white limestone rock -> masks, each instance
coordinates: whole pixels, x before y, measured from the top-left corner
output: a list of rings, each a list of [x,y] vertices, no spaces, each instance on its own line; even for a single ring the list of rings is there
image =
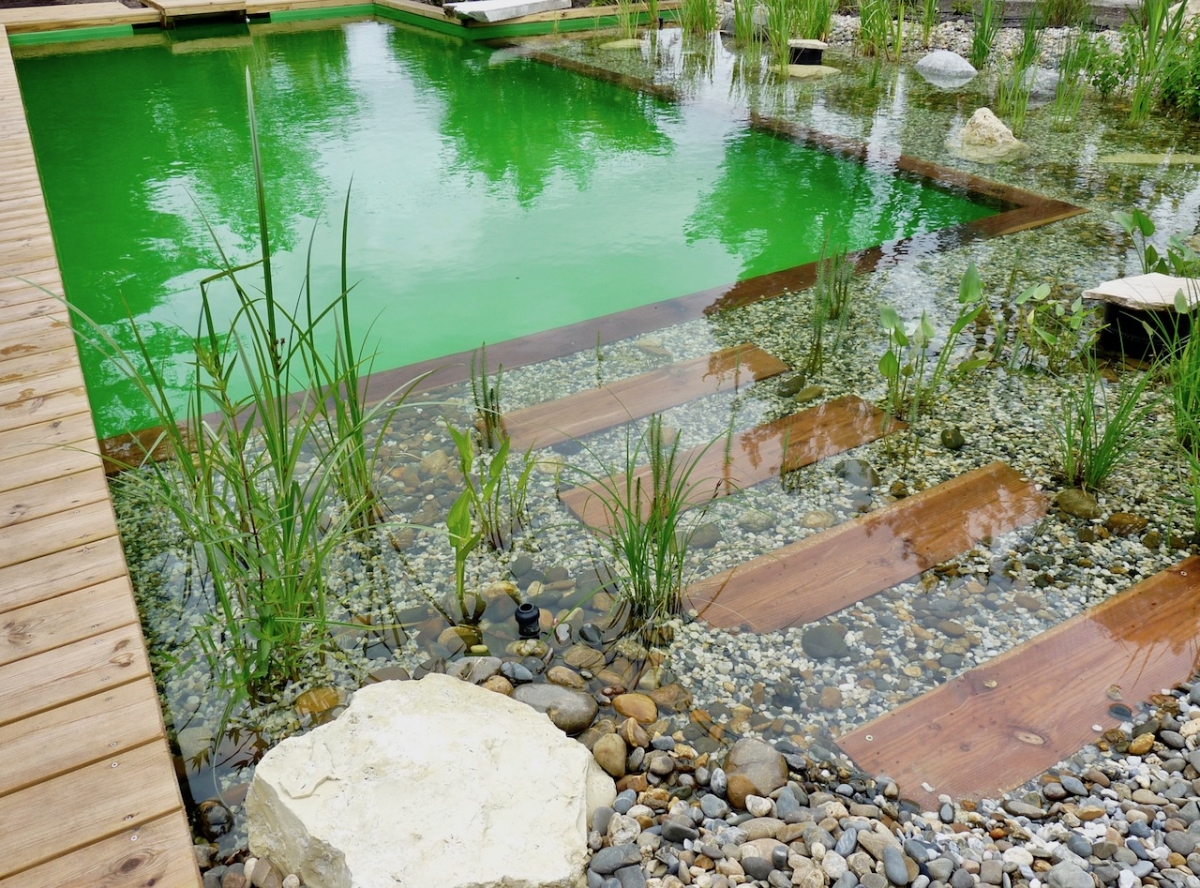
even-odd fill
[[[918,73],[925,80],[938,88],[950,90],[959,88],[974,78],[978,72],[965,58],[948,50],[935,50],[922,58],[915,66]]]
[[[959,132],[947,139],[946,147],[953,156],[970,161],[989,164],[1017,159],[1027,153],[1028,147],[1022,142],[1016,139],[1011,130],[986,107],[977,109],[970,119]]]
[[[304,735],[287,739],[266,754],[258,766],[246,803],[251,851],[300,876],[308,888],[389,888],[434,885],[444,888],[576,888],[585,884],[586,836],[592,810],[615,800],[615,786],[584,746],[565,736],[542,714],[517,701],[445,675],[432,674],[419,681],[389,681],[361,688],[341,717]]]

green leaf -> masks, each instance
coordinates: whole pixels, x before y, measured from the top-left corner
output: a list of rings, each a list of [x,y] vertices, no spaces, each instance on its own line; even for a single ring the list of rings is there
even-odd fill
[[[959,303],[966,304],[979,301],[983,295],[982,283],[975,263],[971,261],[960,282]]]
[[[899,374],[899,361],[897,355],[890,349],[879,359],[879,370],[882,375],[889,379],[895,379]]]
[[[883,329],[888,332],[897,331],[902,331],[902,324],[898,314],[892,306],[888,305],[883,305],[880,310],[880,318]]]

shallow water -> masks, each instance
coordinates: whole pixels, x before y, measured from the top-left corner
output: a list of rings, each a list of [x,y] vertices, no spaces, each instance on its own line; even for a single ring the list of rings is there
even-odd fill
[[[205,219],[235,266],[256,258],[253,182],[243,81],[248,68],[254,85],[272,229],[276,294],[289,309],[300,290],[311,243],[312,280],[318,309],[338,290],[342,203],[350,189],[349,266],[356,330],[378,349],[374,369],[389,369],[813,261],[827,236],[832,245],[855,249],[991,214],[989,207],[748,128],[745,121],[694,103],[672,103],[509,54],[371,21],[292,31],[273,28],[180,29],[161,45],[22,58],[18,71],[70,301],[131,349],[128,315],[149,335],[173,385],[185,385],[191,335],[199,328],[198,282],[220,267]],[[119,374],[85,350],[85,370],[101,438],[157,424]],[[212,286],[221,331],[235,304],[230,287]]]

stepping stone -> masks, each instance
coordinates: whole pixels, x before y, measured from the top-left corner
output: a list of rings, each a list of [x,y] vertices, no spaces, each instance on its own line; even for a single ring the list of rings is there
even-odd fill
[[[812,622],[912,577],[972,547],[981,540],[1001,534],[1045,516],[1049,505],[1045,497],[1005,463],[995,462],[780,549],[692,585],[685,592],[688,602],[709,625],[726,628],[748,625],[751,631],[767,632]]]
[[[1119,723],[1110,713],[1109,689],[1117,685],[1126,699],[1141,700],[1192,676],[1200,646],[1200,557],[1192,556],[920,697],[840,738],[837,743],[867,773],[885,773],[897,780],[905,797],[936,807],[936,794],[945,793],[957,798],[998,797],[1098,739],[1094,725],[1107,729]]]
[[[730,448],[724,439],[680,453],[676,459],[681,466],[697,460],[689,478],[694,486],[688,499],[689,507],[701,504],[879,438],[902,427],[902,423],[888,420],[884,413],[856,396],[845,396],[751,429],[736,436]],[[561,497],[562,502],[584,522],[595,527],[607,528],[611,525],[612,515],[601,496],[602,488],[629,490],[623,473],[611,477],[605,482],[596,482],[567,491]],[[650,469],[648,465],[639,468],[633,477],[644,479],[643,488],[649,485]]]
[[[671,408],[703,396],[745,385],[780,374],[790,368],[784,363],[753,345],[740,345],[694,359],[677,363],[600,387],[512,412],[504,415],[504,425],[511,438],[513,450],[544,447],[603,430]]]
[[[570,0],[467,0],[467,2],[443,4],[447,15],[453,14],[459,17],[487,23],[503,21],[528,15],[570,8]]]
[[[1186,337],[1190,330],[1190,321],[1174,311],[1176,293],[1182,291],[1189,304],[1194,304],[1200,297],[1200,281],[1154,273],[1108,281],[1084,292],[1083,297],[1105,303],[1105,323],[1100,336],[1100,347],[1105,351],[1140,359],[1161,351],[1161,335],[1147,333],[1143,322],[1149,322],[1151,327],[1164,332],[1177,327],[1179,335]]]

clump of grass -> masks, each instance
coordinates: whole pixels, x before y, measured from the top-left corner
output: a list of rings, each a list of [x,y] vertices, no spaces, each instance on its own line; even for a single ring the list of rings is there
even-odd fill
[[[632,38],[636,36],[638,21],[640,13],[635,7],[635,0],[616,0],[616,17],[619,32],[623,38]]]
[[[360,350],[353,347],[345,267],[345,218],[343,222],[342,292],[318,311],[306,282],[304,314],[287,312],[277,301],[273,285],[265,190],[249,72],[247,90],[260,236],[260,259],[235,267],[218,244],[222,270],[201,282],[200,328],[194,339],[195,372],[186,410],[181,412],[151,346],[132,322],[133,349],[123,349],[108,332],[76,311],[82,336],[138,387],[162,430],[148,450],[146,465],[126,477],[173,517],[192,546],[212,606],[195,633],[215,680],[229,693],[226,716],[244,700],[260,698],[299,678],[308,659],[328,644],[327,570],[333,553],[376,515],[371,470],[377,449],[365,449],[367,425],[393,414],[397,406],[369,408],[362,401]],[[215,325],[210,286],[219,281],[231,285],[236,297],[234,317],[220,333]],[[333,322],[338,341],[331,359],[318,348],[317,327]],[[252,268],[262,272],[262,298],[252,297],[240,276]],[[149,461],[149,453],[169,453],[165,461]]]
[[[1045,0],[1044,5],[1045,26],[1053,28],[1062,27],[1086,21],[1090,14],[1090,7],[1087,0]]]
[[[827,39],[830,31],[832,17],[836,6],[836,0],[805,0],[797,5],[796,23],[796,30],[801,38],[823,40]]]
[[[789,63],[791,57],[788,42],[792,37],[796,26],[796,8],[794,0],[765,0],[766,18],[766,31],[768,47],[773,64],[783,70]]]
[[[921,14],[920,23],[922,44],[927,48],[931,46],[932,31],[938,23],[940,17],[939,0],[921,0]]]
[[[1119,380],[1115,392],[1110,391],[1094,361],[1088,361],[1078,385],[1068,385],[1063,394],[1063,417],[1057,427],[1062,471],[1066,484],[1087,489],[1098,489],[1115,470],[1134,456],[1148,436],[1148,417],[1157,404],[1157,397],[1145,398],[1153,373],[1143,372],[1131,383],[1128,373]]]
[[[757,0],[733,0],[734,22],[734,35],[735,45],[742,47],[751,45],[759,39],[754,23],[754,12]]]
[[[858,49],[864,56],[872,58],[887,58],[889,49],[889,41],[892,29],[891,21],[892,9],[890,0],[858,0],[858,7],[860,22],[857,44]]]
[[[481,344],[480,348],[472,355],[470,373],[472,397],[475,409],[476,422],[483,446],[489,450],[495,450],[507,437],[504,427],[501,404],[502,364],[498,367],[494,376],[489,378],[486,350],[486,344]]]
[[[487,456],[476,452],[472,435],[448,425],[448,431],[455,445],[463,478],[464,490],[474,522],[480,536],[493,550],[502,551],[510,547],[516,533],[524,524],[527,518],[527,492],[531,474],[536,462],[530,450],[525,453],[518,472],[514,475],[508,462],[512,438],[504,437],[499,446]],[[469,536],[460,535],[464,540]]]
[[[717,7],[713,0],[682,0],[679,11],[681,26],[685,32],[700,35],[707,35],[717,29],[718,23]]]
[[[836,248],[831,252],[827,236],[817,266],[817,275],[813,290],[812,330],[808,352],[803,367],[805,375],[816,376],[823,368],[826,330],[828,324],[833,324],[833,335],[832,348],[836,349],[840,345],[848,324],[851,293],[850,287],[854,271],[854,264],[849,260],[848,253],[844,248]]]
[[[1086,82],[1083,75],[1089,64],[1092,45],[1091,41],[1081,28],[1079,32],[1070,34],[1066,40],[1058,68],[1058,79],[1050,109],[1052,126],[1057,129],[1067,129],[1077,117],[1086,88]]]
[[[608,518],[606,528],[595,532],[606,562],[604,566],[628,612],[631,623],[648,634],[682,611],[687,552],[692,538],[704,514],[703,508],[684,514],[706,481],[693,476],[708,446],[691,455],[681,452],[679,436],[665,432],[661,415],[650,416],[645,433],[640,438],[626,437],[623,466],[597,472],[578,469],[590,482]],[[648,472],[638,471],[647,462]]]
[[[1140,0],[1131,19],[1123,30],[1127,55],[1131,63],[1133,82],[1131,97],[1130,122],[1142,122],[1149,116],[1153,101],[1171,67],[1177,61],[1184,30],[1186,4],[1180,4],[1172,11],[1170,0]]]
[[[999,82],[997,94],[997,109],[999,116],[1008,118],[1015,137],[1022,135],[1034,78],[1034,69],[1040,57],[1042,34],[1042,7],[1037,2],[1023,23],[1021,44]]]
[[[981,70],[986,64],[990,56],[997,36],[1002,25],[1004,14],[1004,5],[1002,0],[979,0],[972,13],[972,39],[968,59],[974,67]]]

